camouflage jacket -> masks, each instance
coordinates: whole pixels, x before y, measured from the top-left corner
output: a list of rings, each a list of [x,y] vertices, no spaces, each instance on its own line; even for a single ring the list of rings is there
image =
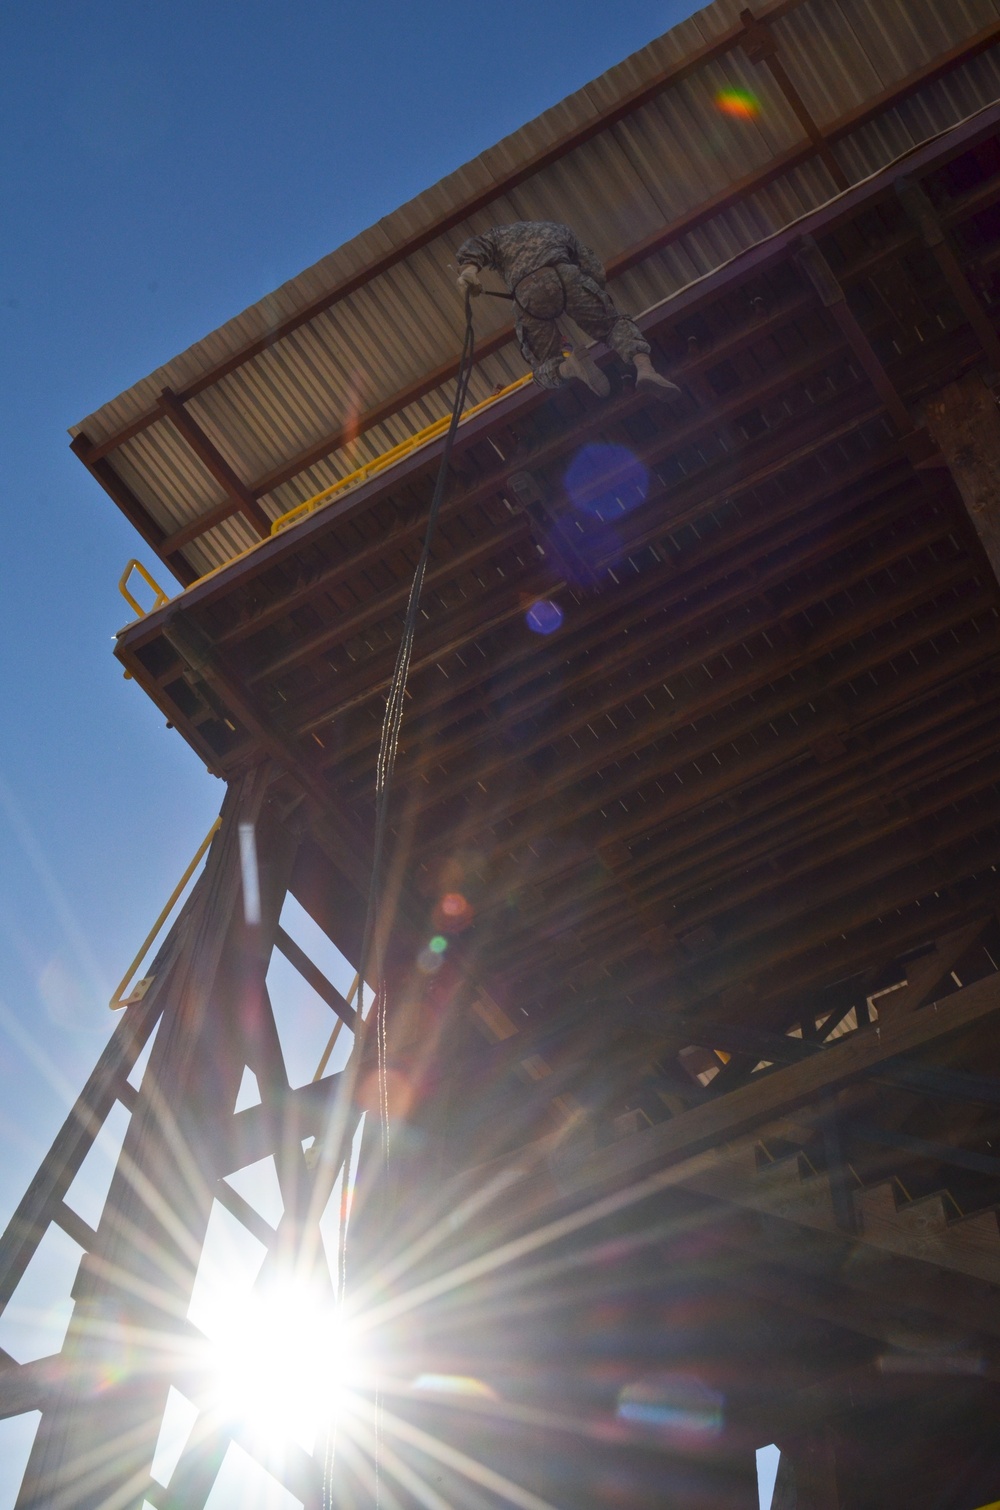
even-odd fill
[[[570,228],[561,223],[543,222],[522,222],[494,227],[481,235],[469,237],[457,251],[458,266],[471,264],[481,269],[492,269],[501,275],[510,291],[528,274],[544,267],[567,263],[579,266],[581,271],[603,287],[606,281],[603,265],[595,253],[581,242]]]

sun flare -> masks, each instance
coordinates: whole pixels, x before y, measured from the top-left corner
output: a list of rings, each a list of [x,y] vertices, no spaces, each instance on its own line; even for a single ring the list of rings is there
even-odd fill
[[[276,1440],[313,1432],[334,1415],[343,1387],[357,1375],[357,1346],[331,1299],[308,1287],[289,1283],[257,1290],[220,1314],[210,1352],[211,1391],[218,1411],[226,1417],[239,1419],[256,1433]]]

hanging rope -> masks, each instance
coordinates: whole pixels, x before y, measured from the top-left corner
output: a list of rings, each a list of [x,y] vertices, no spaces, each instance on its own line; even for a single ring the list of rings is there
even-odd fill
[[[387,993],[384,971],[383,942],[379,926],[379,905],[383,883],[393,779],[419,607],[437,521],[446,488],[453,442],[464,407],[475,356],[475,340],[471,294],[465,291],[465,332],[450,423],[445,438],[421,549],[410,588],[400,644],[388,691],[376,767],[375,794],[375,822],[372,868],[358,970],[358,1029],[361,1033],[364,987],[374,950],[375,995],[373,1027],[376,1035],[377,1070],[383,1177],[387,1174],[389,1153],[389,1113],[386,1038]],[[344,1164],[338,1279],[339,1299],[342,1312],[346,1279],[346,1199],[350,1165],[349,1153]],[[332,1477],[335,1453],[336,1421],[327,1430],[323,1482],[323,1510],[332,1504]],[[381,1390],[376,1382],[376,1415],[374,1465],[376,1507],[379,1499]]]
[[[446,433],[437,477],[430,505],[422,547],[411,584],[398,654],[389,686],[376,767],[373,860],[359,968],[360,981],[365,982],[374,947],[375,985],[374,1028],[376,1035],[383,1162],[388,1162],[388,1095],[386,1067],[386,996],[382,937],[378,925],[394,772],[419,606],[437,520],[445,491],[453,442],[464,405],[474,360],[475,344],[471,295],[465,292],[465,333],[450,424]]]

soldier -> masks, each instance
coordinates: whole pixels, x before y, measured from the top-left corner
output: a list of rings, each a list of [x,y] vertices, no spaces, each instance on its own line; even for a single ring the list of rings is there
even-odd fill
[[[522,352],[539,386],[555,389],[573,378],[586,384],[597,396],[606,397],[611,389],[607,376],[594,362],[586,348],[578,347],[565,356],[558,317],[565,312],[589,337],[606,342],[625,362],[635,367],[637,390],[662,398],[680,393],[678,386],[656,372],[650,360],[650,347],[633,321],[619,312],[606,289],[606,275],[601,261],[566,225],[550,222],[521,222],[496,227],[466,240],[457,251],[459,292],[482,293],[479,271],[488,268],[501,274],[514,302],[516,332]]]

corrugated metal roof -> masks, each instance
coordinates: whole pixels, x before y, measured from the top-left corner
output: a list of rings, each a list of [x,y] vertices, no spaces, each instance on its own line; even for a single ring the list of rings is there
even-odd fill
[[[499,222],[535,218],[565,219],[610,262],[749,181],[746,191],[637,261],[613,280],[617,299],[634,312],[648,307],[831,197],[838,188],[822,158],[803,154],[804,130],[767,66],[752,65],[738,48],[698,61],[697,52],[738,28],[742,0],[718,0],[419,196],[114,399],[73,429],[100,444],[156,407],[164,386],[182,393],[205,375],[363,269],[497,186],[491,201],[185,401],[187,409],[239,477],[251,487],[323,444],[333,433],[451,361],[460,345],[461,312],[453,287],[454,251],[467,234]],[[785,0],[763,9],[785,68],[820,129],[841,128],[832,151],[849,179],[857,181],[1000,95],[1000,47],[980,52],[857,126],[849,117],[1000,23],[1000,0]],[[225,500],[221,488],[167,419],[159,418],[109,453],[116,471],[158,523],[170,534]],[[266,514],[276,516],[447,411],[453,390],[449,380],[283,482],[261,499]],[[690,69],[550,163],[505,189],[500,181],[673,68],[689,63]],[[254,542],[255,534],[237,514],[188,545],[184,555],[202,573]],[[525,370],[515,346],[509,344],[480,361],[470,391],[477,401]],[[717,97],[731,88],[749,91],[761,102],[758,115],[740,118],[721,114]],[[480,336],[486,338],[509,320],[509,307],[484,299],[476,309]]]

